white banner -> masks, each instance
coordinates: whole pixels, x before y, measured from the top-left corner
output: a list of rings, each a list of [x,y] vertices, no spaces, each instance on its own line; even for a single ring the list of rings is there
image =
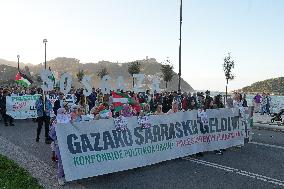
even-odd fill
[[[25,95],[23,96],[7,96],[6,99],[6,109],[7,109],[6,113],[15,119],[22,119],[33,118],[37,118],[37,113],[35,105],[36,100],[39,98],[39,95]]]
[[[69,181],[135,168],[153,164],[163,161],[186,156],[200,152],[217,150],[244,144],[244,138],[242,135],[242,129],[239,120],[239,109],[219,109],[217,110],[207,110],[208,123],[203,124],[197,116],[197,111],[180,112],[168,115],[149,116],[149,121],[152,127],[142,129],[138,122],[137,117],[126,118],[127,124],[127,129],[123,131],[115,130],[114,119],[106,119],[87,122],[82,122],[71,124],[58,124],[56,127],[56,132],[64,169],[66,181]]]
[[[69,106],[73,106],[71,105],[75,104],[75,96],[72,94],[67,94],[65,95],[65,99],[64,101],[68,103]],[[54,106],[54,104],[57,99],[58,99],[58,95],[50,94],[45,96],[51,101],[52,105],[53,108]]]
[[[36,101],[39,97],[39,95],[25,95],[23,96],[7,96],[6,99],[6,103],[7,111],[6,113],[15,119],[37,118],[37,113],[35,105]],[[68,94],[66,95],[65,96],[65,102],[67,102],[70,106],[74,104],[75,104],[75,98],[73,94]],[[58,99],[58,95],[47,95],[47,98],[51,101],[52,105],[53,106],[54,106],[54,102]]]

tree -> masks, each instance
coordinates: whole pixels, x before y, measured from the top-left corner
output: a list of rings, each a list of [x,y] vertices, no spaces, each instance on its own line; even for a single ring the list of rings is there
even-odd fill
[[[226,101],[227,99],[227,94],[228,86],[228,82],[229,80],[233,80],[235,77],[232,73],[232,69],[234,69],[234,64],[235,66],[234,60],[231,59],[231,57],[230,53],[228,53],[228,57],[227,55],[224,59],[223,69],[225,74],[226,82]]]
[[[167,59],[166,62],[167,63],[165,63],[161,66],[161,70],[163,79],[166,83],[166,90],[167,88],[167,83],[171,81],[174,75],[174,73],[173,68],[174,68],[169,59]]]
[[[77,74],[76,75],[78,79],[79,82],[81,82],[84,76],[85,75],[84,70],[79,70]]]
[[[133,82],[133,88],[134,86],[134,79],[133,75],[135,74],[139,74],[141,70],[141,62],[140,64],[137,60],[136,62],[131,62],[128,66],[128,71],[131,76],[132,76]]]
[[[24,69],[24,73],[28,76],[30,77],[31,75],[30,70],[28,66],[25,66]]]
[[[106,75],[110,74],[109,73],[106,67],[102,67],[101,70],[100,69],[97,73],[97,76],[101,79]]]

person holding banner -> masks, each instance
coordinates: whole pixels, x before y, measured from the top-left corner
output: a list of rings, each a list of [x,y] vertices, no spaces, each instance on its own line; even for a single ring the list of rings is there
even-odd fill
[[[52,104],[50,100],[49,100],[45,97],[44,96],[42,89],[38,89],[38,93],[42,95],[40,97],[36,102],[36,107],[38,118],[37,117],[38,124],[37,131],[36,142],[39,142],[41,130],[44,122],[45,125],[45,142],[46,144],[50,144],[51,143],[48,133],[49,133],[50,117],[52,109]]]
[[[57,176],[59,185],[64,185],[66,181],[65,178],[64,170],[63,168],[62,161],[59,148],[57,139],[56,132],[55,128],[58,123],[65,123],[65,124],[70,122],[70,117],[67,113],[66,115],[66,110],[63,108],[59,108],[56,113],[56,115],[57,115],[55,120],[52,124],[49,133],[50,138],[53,140],[55,149],[55,154],[57,158]]]

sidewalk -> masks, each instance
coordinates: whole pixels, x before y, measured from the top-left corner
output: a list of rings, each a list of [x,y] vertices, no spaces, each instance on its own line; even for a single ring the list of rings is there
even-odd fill
[[[253,119],[254,123],[254,128],[263,129],[268,129],[284,131],[284,125],[280,122],[275,122],[271,123],[271,119],[272,117],[266,114],[264,115],[260,115],[260,113],[254,113]],[[284,116],[282,116],[283,121],[284,120]]]
[[[50,145],[44,144],[44,140],[42,140],[38,143],[35,142],[35,138],[36,124],[28,120],[19,120],[14,124],[17,126],[11,127],[9,126],[7,127],[0,123],[0,154],[5,156],[14,161],[29,172],[32,176],[38,180],[40,185],[41,185],[45,188],[51,189],[60,188],[69,188],[73,189],[85,188],[76,182],[72,182],[68,183],[63,187],[58,185],[56,174],[56,163],[51,161],[51,150]],[[44,138],[44,133],[41,133],[42,137],[40,138]]]

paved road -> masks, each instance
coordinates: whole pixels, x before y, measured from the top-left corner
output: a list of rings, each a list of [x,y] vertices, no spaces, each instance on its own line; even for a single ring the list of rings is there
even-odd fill
[[[242,148],[232,148],[228,150],[222,156],[211,153],[205,153],[204,157],[196,159],[189,157],[164,162],[154,165],[122,172],[105,175],[87,179],[80,180],[79,183],[87,188],[170,188],[191,188],[195,189],[206,188],[212,189],[231,188],[261,188],[265,189],[274,188],[284,188],[284,133],[264,130],[253,130],[254,134],[252,143],[247,144]],[[49,145],[44,144],[44,133],[42,133],[42,139],[39,143],[35,143],[36,124],[30,121],[23,120],[16,122],[16,127],[4,127],[2,123],[0,125],[0,136],[4,137],[13,143],[23,148],[30,153],[38,157],[51,166],[55,166],[50,160],[50,149]]]

